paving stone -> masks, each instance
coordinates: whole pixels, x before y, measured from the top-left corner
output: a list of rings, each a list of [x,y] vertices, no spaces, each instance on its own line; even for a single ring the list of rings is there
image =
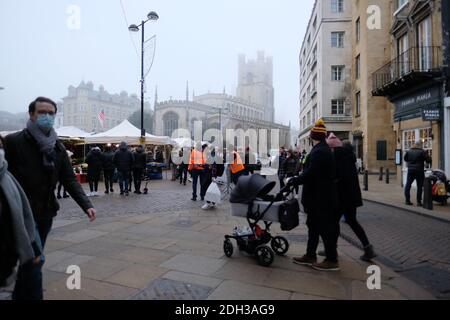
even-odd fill
[[[266,279],[272,271],[268,268],[262,267],[258,265],[245,264],[233,262],[226,263],[223,267],[213,274],[214,277],[222,279],[233,280],[243,282],[241,283],[246,283],[259,285],[263,285]]]
[[[82,277],[95,280],[103,280],[119,272],[132,265],[132,262],[129,262],[118,260],[106,258],[95,258],[79,265],[81,271]]]
[[[131,298],[133,300],[205,300],[208,296],[212,290],[212,288],[183,282],[175,281],[167,279],[157,279],[151,283],[149,287],[143,290],[136,295]]]
[[[151,237],[143,240],[137,241],[135,244],[136,247],[150,248],[152,249],[163,250],[177,243],[176,239],[165,238],[161,237]]]
[[[242,283],[238,281],[226,280],[216,289],[214,290],[208,298],[208,300],[249,300],[253,301],[262,300],[288,300],[291,296],[291,292],[288,291],[275,289],[266,287],[247,284]]]
[[[95,257],[91,256],[78,255],[74,255],[72,256],[67,258],[58,263],[51,266],[47,267],[47,269],[52,271],[65,273],[68,267],[71,266],[80,266],[80,265],[93,259],[95,259]]]
[[[211,288],[215,288],[224,280],[215,278],[196,275],[194,274],[187,273],[175,271],[171,271],[164,274],[163,278],[166,279],[182,282],[192,284],[198,285]]]
[[[142,289],[148,286],[150,282],[158,278],[168,271],[168,270],[158,267],[137,265],[133,265],[105,279],[106,282],[137,289]]]
[[[165,251],[152,249],[142,248],[131,248],[133,249],[126,250],[112,256],[112,258],[117,259],[124,261],[132,262],[141,264],[146,265],[152,265],[157,266],[171,258],[176,254]]]
[[[98,231],[86,229],[82,230],[71,233],[65,234],[67,235],[53,237],[53,239],[60,240],[77,243],[80,243],[88,241],[102,236],[108,234],[105,232]]]
[[[172,270],[176,270],[195,274],[204,275],[212,275],[222,267],[227,261],[223,260],[205,257],[185,254],[180,254],[161,264],[161,267]]]
[[[117,221],[119,222],[111,222],[98,225],[90,227],[89,229],[106,232],[111,232],[116,231],[130,227],[130,226],[134,224],[130,223],[124,222]]]
[[[83,243],[66,248],[65,250],[74,253],[82,255],[86,255],[100,257],[109,257],[114,254],[133,248],[130,246],[125,245],[102,239],[103,240],[98,239],[94,239],[94,240]]]
[[[311,301],[314,300],[334,300],[334,299],[323,297],[311,295],[298,293],[294,292],[296,293],[293,293],[290,299],[291,300]]]
[[[71,246],[72,246],[76,243],[71,242],[53,239],[49,239],[46,243],[44,252],[45,252],[46,255],[54,251],[59,251]]]
[[[55,229],[70,225],[75,224],[80,222],[80,220],[71,220],[59,219],[55,219],[52,225],[52,229]]]
[[[75,256],[75,253],[64,251],[56,251],[45,254],[45,261],[44,268],[48,268],[53,266],[73,256]]]
[[[165,250],[170,252],[181,253],[204,256],[214,258],[222,258],[224,255],[221,245],[215,244],[207,244],[199,242],[192,241],[188,241],[177,241],[175,244],[168,247]]]
[[[366,282],[358,281],[354,280],[351,284],[351,290],[352,294],[351,299],[354,300],[405,300],[405,297],[401,295],[398,291],[394,289],[389,286],[383,285],[381,286],[381,290],[368,290]]]

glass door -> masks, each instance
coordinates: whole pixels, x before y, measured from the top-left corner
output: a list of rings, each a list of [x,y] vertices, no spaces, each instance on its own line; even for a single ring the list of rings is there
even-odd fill
[[[431,17],[427,17],[418,24],[418,41],[419,67],[421,71],[426,71],[432,69],[432,54],[431,49],[432,51],[432,34]]]

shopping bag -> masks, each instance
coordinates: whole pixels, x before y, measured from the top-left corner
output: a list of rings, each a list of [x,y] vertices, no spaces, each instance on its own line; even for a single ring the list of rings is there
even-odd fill
[[[206,193],[205,197],[205,201],[210,202],[217,204],[220,204],[222,200],[221,197],[221,192],[217,184],[218,183],[212,182],[209,187]]]

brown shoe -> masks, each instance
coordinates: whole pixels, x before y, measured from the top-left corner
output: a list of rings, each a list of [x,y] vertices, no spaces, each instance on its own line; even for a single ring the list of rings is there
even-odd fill
[[[311,266],[317,262],[317,258],[313,258],[306,255],[305,255],[302,257],[293,258],[293,263],[300,265],[307,266]]]
[[[327,260],[325,260],[321,263],[314,263],[312,266],[313,269],[320,271],[340,271],[339,263],[337,262],[331,262]]]

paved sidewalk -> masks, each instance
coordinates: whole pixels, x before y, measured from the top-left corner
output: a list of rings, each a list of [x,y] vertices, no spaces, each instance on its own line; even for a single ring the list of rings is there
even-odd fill
[[[450,221],[450,204],[446,206],[439,205],[438,203],[434,203],[432,211],[423,208],[416,205],[412,206],[405,205],[404,190],[400,185],[396,177],[391,177],[390,184],[386,184],[385,181],[379,181],[379,177],[374,175],[369,175],[369,191],[363,191],[363,176],[360,176],[360,180],[363,199],[366,200],[383,204],[413,212],[419,214],[428,216],[446,221]],[[411,198],[414,204],[415,203],[416,195],[416,191],[413,187],[411,190]]]
[[[290,241],[290,249],[287,257],[276,257],[273,265],[269,268],[260,267],[254,259],[238,252],[235,244],[235,255],[230,259],[225,257],[222,248],[224,235],[231,232],[235,225],[245,225],[245,220],[230,217],[228,205],[224,204],[214,211],[203,211],[199,209],[201,202],[190,202],[190,186],[183,187],[176,183],[164,181],[152,183],[149,196],[132,195],[123,199],[119,195],[103,196],[93,199],[98,212],[98,220],[91,224],[82,216],[72,199],[62,201],[62,210],[48,241],[44,276],[45,298],[50,300],[63,299],[145,299],[165,300],[172,299],[216,300],[243,299],[258,300],[279,299],[283,300],[322,299],[356,299],[360,300],[389,299],[433,299],[432,295],[411,281],[380,264],[382,285],[381,290],[368,291],[366,269],[370,265],[359,261],[360,251],[342,239],[339,244],[339,252],[342,271],[335,273],[321,273],[306,267],[297,266],[291,262],[292,257],[303,254],[306,249],[307,232],[304,223],[292,233],[282,233],[276,225],[272,231],[287,236]],[[82,275],[81,290],[67,290],[66,283],[68,276],[65,272],[70,265],[79,265]]]

